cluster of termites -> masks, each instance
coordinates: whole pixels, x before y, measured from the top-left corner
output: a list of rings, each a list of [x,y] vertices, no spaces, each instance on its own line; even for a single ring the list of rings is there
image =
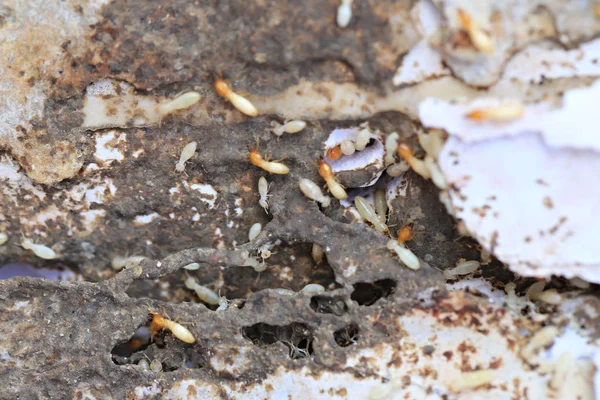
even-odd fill
[[[329,160],[336,161],[343,156],[349,156],[353,155],[357,151],[361,151],[365,149],[369,143],[371,139],[371,132],[367,124],[363,124],[355,140],[347,139],[342,140],[339,144],[335,146],[328,150],[326,155]]]
[[[398,144],[397,151],[401,158],[409,165],[412,170],[426,179],[431,179],[436,186],[442,190],[446,190],[448,186],[446,180],[437,163],[437,159],[444,143],[443,132],[439,130],[431,130],[427,135],[420,132],[418,135],[420,145],[427,152],[423,160],[415,157],[410,147],[405,143]]]

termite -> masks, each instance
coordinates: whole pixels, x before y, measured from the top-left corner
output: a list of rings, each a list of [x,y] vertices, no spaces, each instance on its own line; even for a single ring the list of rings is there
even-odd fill
[[[334,161],[338,160],[342,155],[341,145],[337,145],[327,151],[326,157],[331,160]]]
[[[317,244],[313,244],[312,247],[311,253],[312,257],[315,262],[315,263],[319,264],[323,261],[324,255],[324,250],[321,246]]]
[[[377,189],[374,194],[374,207],[378,217],[381,223],[385,224],[387,220],[387,216],[388,206],[385,194],[385,190],[381,189]]]
[[[263,169],[268,172],[274,174],[287,174],[291,171],[285,164],[278,162],[268,161],[264,160],[264,159],[257,149],[251,148],[249,151],[249,159],[252,164],[258,167]]]
[[[0,246],[4,245],[8,240],[8,235],[5,233],[0,233]]]
[[[132,256],[128,257],[116,256],[111,260],[111,267],[116,270],[120,270],[126,267],[128,268],[137,266],[145,257],[141,256]]]
[[[159,330],[166,329],[171,331],[174,336],[178,339],[186,343],[194,343],[195,339],[192,334],[189,330],[178,323],[174,321],[167,319],[160,315],[155,313],[151,313],[152,319],[150,326],[151,337],[154,337]]]
[[[463,261],[461,262],[453,268],[448,270],[443,270],[443,274],[446,279],[452,279],[457,276],[467,275],[472,273],[476,271],[480,268],[480,261],[471,260],[469,261]]]
[[[372,206],[362,197],[356,196],[354,200],[355,206],[357,210],[361,216],[363,218],[373,225],[375,229],[384,234],[388,234],[388,228],[386,224],[381,222],[377,214]]]
[[[185,286],[189,289],[194,291],[200,300],[208,304],[214,305],[218,305],[220,298],[215,292],[208,288],[204,286],[197,283],[193,277],[188,277],[185,281]]]
[[[447,182],[441,170],[435,161],[433,157],[429,153],[425,157],[424,162],[431,175],[431,179],[434,184],[440,189],[444,190],[448,188]]]
[[[327,184],[329,190],[333,196],[339,200],[347,200],[348,196],[345,190],[342,185],[338,183],[335,179],[332,168],[330,164],[323,160],[319,164],[319,168],[318,168],[320,176],[324,179]]]
[[[341,153],[344,155],[349,156],[355,153],[355,144],[350,140],[346,139],[341,142],[339,146],[340,146]]]
[[[269,195],[268,192],[269,188],[269,184],[265,177],[260,177],[258,183],[258,189],[260,197],[259,204],[264,210],[268,215],[268,207],[269,209],[268,200]]]
[[[25,250],[30,250],[38,257],[44,259],[49,260],[57,258],[57,255],[55,251],[49,247],[45,246],[46,245],[35,244],[28,238],[23,237],[21,241],[21,245]]]
[[[522,105],[515,103],[507,103],[492,107],[473,110],[466,114],[466,118],[479,122],[483,121],[502,122],[509,122],[521,118],[524,114],[524,109]]]
[[[320,294],[325,292],[325,288],[321,285],[319,284],[307,284],[301,291],[302,293],[311,294]]]
[[[365,128],[360,131],[354,144],[354,146],[357,151],[361,151],[365,149],[370,140],[371,136],[371,134],[369,130]]]
[[[183,149],[180,155],[179,161],[176,163],[175,170],[178,172],[183,172],[185,169],[185,163],[195,154],[197,146],[197,142],[195,141],[191,141],[193,142],[188,143]]]
[[[459,8],[458,11],[460,24],[467,33],[473,45],[477,50],[487,54],[491,54],[494,53],[494,45],[489,35],[480,28],[472,19],[470,15],[463,10]]]
[[[262,229],[262,225],[260,223],[256,223],[252,225],[249,231],[249,235],[248,236],[250,241],[254,240],[260,233]]]
[[[394,164],[396,160],[395,157],[395,153],[398,145],[399,135],[397,132],[392,132],[386,137],[385,144],[385,165],[388,166]]]
[[[398,152],[401,157],[405,160],[416,173],[427,179],[431,179],[431,173],[424,161],[418,159],[413,155],[412,151],[409,146],[404,143],[398,144]]]
[[[198,102],[202,96],[197,92],[187,92],[166,103],[159,106],[160,113],[162,117],[170,114],[176,111],[188,108],[192,106]]]
[[[418,132],[418,137],[420,145],[424,149],[426,153],[430,155],[437,160],[438,156],[442,149],[444,145],[444,134],[442,130],[436,129],[431,129],[427,135],[422,132]]]
[[[200,264],[198,263],[191,263],[184,266],[183,269],[190,270],[198,270],[200,268]]]
[[[387,248],[390,250],[395,252],[399,258],[401,262],[411,269],[416,270],[420,268],[420,262],[414,253],[403,244],[394,239],[390,239],[387,243]]]
[[[249,100],[233,91],[230,84],[226,81],[222,79],[217,79],[214,84],[215,89],[218,95],[225,98],[231,102],[234,106],[238,110],[248,116],[255,117],[258,115],[258,111],[256,108]]]
[[[296,133],[302,131],[307,125],[305,121],[299,120],[295,120],[289,121],[285,120],[283,125],[282,125],[275,121],[271,121],[270,126],[271,124],[271,132],[275,134],[275,135],[279,137],[286,133]]]
[[[337,25],[341,28],[345,28],[349,23],[352,17],[352,7],[351,9],[352,0],[341,0],[340,6],[338,6],[336,19]]]

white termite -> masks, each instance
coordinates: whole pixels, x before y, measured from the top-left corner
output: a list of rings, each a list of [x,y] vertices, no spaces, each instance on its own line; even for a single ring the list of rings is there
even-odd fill
[[[554,342],[554,340],[559,333],[559,329],[555,326],[547,326],[537,331],[532,337],[530,341],[524,346],[521,352],[521,356],[527,361],[531,359],[539,349],[548,346]]]
[[[554,305],[558,305],[562,303],[562,297],[558,292],[556,289],[550,289],[542,291],[538,296],[537,296],[539,300],[548,304]]]
[[[260,234],[262,229],[262,225],[259,223],[255,223],[250,228],[248,236],[250,241],[254,240]]]
[[[325,292],[325,288],[321,285],[319,284],[307,284],[301,291],[302,293],[311,294],[320,294]]]
[[[399,138],[399,134],[396,132],[392,132],[386,137],[385,144],[385,157],[384,159],[386,167],[396,162],[395,154],[397,150]]]
[[[192,141],[185,146],[181,152],[179,160],[176,164],[175,169],[178,172],[183,172],[185,169],[185,164],[189,159],[193,157],[196,151],[197,147],[197,141]]]
[[[331,200],[329,196],[324,195],[319,186],[314,182],[305,178],[299,179],[299,187],[303,194],[310,199],[319,202],[324,207],[328,207]]]
[[[360,131],[359,132],[355,141],[354,146],[357,151],[361,151],[365,149],[371,138],[371,132],[367,129],[365,128]]]
[[[113,269],[118,270],[125,268],[129,268],[137,266],[145,257],[141,256],[132,256],[128,257],[116,256],[111,260],[111,265]]]
[[[141,370],[146,371],[150,370],[150,366],[147,360],[145,359],[141,359],[137,364],[137,365]]]
[[[268,200],[268,196],[269,184],[265,177],[260,177],[258,183],[258,189],[260,197],[259,204],[265,211],[267,214],[268,212],[268,207],[269,209]]]
[[[198,263],[191,263],[184,266],[183,269],[190,270],[198,270],[200,268],[200,264]]]
[[[426,153],[430,155],[437,160],[438,156],[442,149],[444,144],[444,134],[442,130],[436,129],[431,129],[428,134],[422,132],[418,132],[419,143]]]
[[[449,388],[451,392],[456,393],[466,390],[469,390],[488,383],[494,379],[494,372],[491,370],[476,370],[478,371],[461,372],[459,376],[450,383]]]
[[[4,245],[8,240],[8,235],[5,233],[0,233],[0,246]]]
[[[351,6],[352,4],[352,0],[341,0],[341,2],[337,9],[337,14],[336,19],[337,25],[341,28],[345,28],[349,23],[352,17],[352,10]]]
[[[401,157],[405,160],[416,173],[427,179],[431,179],[431,172],[425,162],[413,156],[412,150],[406,145],[407,144],[402,143],[398,145],[398,152]]]
[[[348,139],[344,139],[340,144],[340,149],[343,155],[349,156],[354,154],[355,152],[355,147],[354,143],[350,140]]]
[[[538,281],[534,283],[527,289],[526,295],[530,300],[534,301],[539,299],[539,294],[541,294],[546,284],[544,281]]]
[[[289,121],[285,120],[283,125],[275,121],[271,121],[270,126],[271,124],[271,132],[275,134],[275,135],[279,137],[286,133],[296,133],[302,131],[307,125],[305,121],[299,120],[295,120]]]
[[[311,253],[312,257],[315,262],[315,263],[319,264],[323,261],[324,255],[324,250],[321,246],[317,244],[313,244],[312,247]]]
[[[470,274],[474,272],[480,268],[480,261],[471,260],[469,261],[465,261],[460,263],[455,267],[451,269],[443,271],[443,274],[446,279],[452,279],[457,276],[460,276]]]
[[[407,267],[413,270],[416,270],[420,268],[420,262],[414,253],[403,244],[391,238],[387,243],[387,248],[392,251],[396,253],[402,263]]]
[[[216,310],[217,312],[227,310],[229,306],[229,301],[226,297],[222,296],[219,299],[219,305],[217,309]]]
[[[385,193],[385,190],[381,189],[377,189],[374,194],[374,206],[377,216],[381,223],[385,224],[387,221],[387,216],[388,206]]]
[[[395,177],[399,176],[410,169],[410,166],[403,160],[399,162],[394,164],[389,165],[386,170],[387,175],[392,176],[390,177]]]
[[[375,229],[384,234],[388,234],[388,228],[386,224],[381,222],[375,210],[367,200],[360,196],[356,196],[354,200],[355,206],[361,217],[373,225]]]
[[[159,106],[159,110],[162,117],[170,114],[176,111],[188,108],[192,106],[198,102],[201,97],[199,93],[194,91],[182,94],[174,99],[167,102]]]
[[[30,238],[22,238],[21,243],[22,247],[27,250],[31,250],[37,257],[48,260],[57,258],[57,255],[55,251],[49,247],[44,245],[38,244],[33,243]]]
[[[206,287],[197,283],[193,277],[188,277],[185,281],[185,286],[189,289],[194,291],[200,300],[208,304],[215,305],[219,304],[220,298],[217,293]]]

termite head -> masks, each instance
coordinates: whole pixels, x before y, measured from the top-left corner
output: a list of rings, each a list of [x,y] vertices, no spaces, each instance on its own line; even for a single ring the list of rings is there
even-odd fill
[[[231,93],[232,89],[230,84],[225,80],[221,78],[217,78],[214,83],[214,86],[216,91],[219,96],[223,97],[228,98]]]
[[[403,159],[408,162],[414,157],[412,151],[409,146],[405,143],[400,143],[398,146],[398,153],[401,157]]]
[[[319,163],[319,165],[318,170],[321,177],[326,180],[331,178],[332,176],[333,178],[333,171],[331,166],[327,161],[323,160]]]
[[[404,243],[412,239],[413,233],[413,224],[408,224],[404,226],[398,231],[398,235],[397,239],[399,243]]]
[[[460,24],[463,28],[463,29],[467,30],[471,29],[472,25],[472,20],[469,14],[464,11],[464,10],[460,8],[456,11],[458,11],[459,20]]]
[[[258,166],[264,161],[264,159],[261,154],[260,154],[256,148],[249,148],[249,159],[252,164]]]
[[[342,154],[341,147],[338,145],[337,145],[332,148],[328,150],[326,155],[328,159],[334,161],[338,160],[341,156]]]

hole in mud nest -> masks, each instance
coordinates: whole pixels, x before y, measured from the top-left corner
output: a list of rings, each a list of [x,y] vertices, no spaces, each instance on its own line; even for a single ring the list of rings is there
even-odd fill
[[[111,352],[114,362],[114,356],[121,357],[131,357],[135,353],[144,350],[149,346],[150,342],[150,333],[148,325],[142,325],[138,327],[130,339],[126,342],[121,343],[114,346]]]
[[[313,354],[313,339],[311,331],[308,326],[302,323],[295,322],[288,325],[282,326],[271,325],[263,323],[259,323],[246,327],[242,327],[242,333],[245,338],[251,341],[255,345],[259,347],[269,346],[275,343],[280,342],[287,346],[289,351],[288,355],[292,359],[296,359],[305,358]]]
[[[393,294],[397,283],[391,279],[382,279],[371,283],[369,282],[359,282],[353,285],[354,289],[351,295],[351,299],[360,305],[369,306],[373,304],[378,300]]]
[[[358,339],[359,329],[358,325],[353,323],[341,329],[334,332],[334,339],[338,346],[342,347],[346,347],[357,343]]]
[[[310,306],[312,310],[318,313],[329,314],[333,314],[337,316],[341,316],[348,311],[348,307],[344,301],[342,297],[315,296],[313,296],[310,301]]]

